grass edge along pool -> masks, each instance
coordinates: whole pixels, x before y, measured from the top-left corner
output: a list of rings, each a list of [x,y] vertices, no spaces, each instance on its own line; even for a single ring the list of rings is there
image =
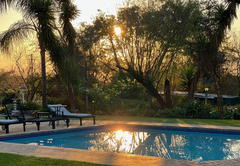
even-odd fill
[[[240,149],[240,138],[239,131],[218,130],[197,128],[168,127],[143,125],[105,125],[103,126],[85,127],[76,129],[64,130],[53,132],[46,132],[10,137],[0,138],[0,141],[23,143],[21,142],[14,142],[18,139],[26,141],[28,137],[33,138],[30,142],[25,142],[24,144],[40,145],[47,146],[52,146],[100,151],[135,154],[139,155],[154,156],[166,158],[188,160],[199,161],[220,160],[240,158],[238,152]],[[40,141],[34,139],[34,138],[42,136]],[[65,138],[68,132],[68,139]]]

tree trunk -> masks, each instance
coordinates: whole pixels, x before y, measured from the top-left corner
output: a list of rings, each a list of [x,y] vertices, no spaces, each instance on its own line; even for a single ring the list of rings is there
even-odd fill
[[[168,79],[166,79],[165,82],[164,92],[165,96],[166,104],[168,108],[171,108],[172,107],[172,103],[170,91],[170,84]]]
[[[215,88],[215,90],[218,97],[217,101],[218,105],[218,109],[220,113],[223,113],[223,101],[221,89],[221,83],[219,78],[216,80],[214,80],[215,84],[214,82]]]
[[[164,100],[163,98],[158,92],[152,84],[148,83],[148,81],[143,81],[145,82],[141,82],[141,83],[149,92],[152,96],[156,98],[156,99],[160,105],[161,109],[162,107],[163,109],[168,107],[168,106]]]
[[[126,71],[130,74],[140,83],[147,89],[149,94],[153,96],[157,100],[160,105],[161,108],[166,108],[168,107],[162,96],[159,94],[158,90],[157,90],[149,79],[150,78],[139,74],[140,73],[142,74],[142,72],[141,72],[137,73],[137,72],[130,68],[126,69],[121,67],[122,66],[117,66],[118,68],[122,68],[121,69]]]
[[[223,113],[223,98],[221,94],[221,92],[218,96],[218,101],[217,99],[218,103],[218,108],[221,113]]]
[[[159,93],[158,95],[155,96],[157,97],[155,97],[159,104],[160,104],[161,108],[164,108],[162,109],[167,108],[167,104],[166,103],[163,99]]]
[[[39,36],[38,38],[40,51],[41,59],[42,76],[42,107],[45,108],[47,107],[46,96],[46,66],[45,57],[46,49],[44,43],[43,43],[41,38]]]
[[[69,97],[70,103],[70,110],[71,112],[75,112],[76,111],[76,107],[75,102],[76,104],[75,99],[74,93],[72,87],[68,87],[68,91],[69,95],[70,99]]]
[[[189,88],[188,89],[188,101],[190,101],[194,99],[194,94],[197,88],[197,84],[199,80],[199,79],[201,76],[202,71],[202,67],[201,62],[198,66],[197,70],[193,79]]]
[[[114,54],[115,62],[118,64],[116,65],[120,67],[118,67],[119,69],[120,75],[123,75],[123,71],[117,57],[116,49],[115,49],[112,36],[110,35],[112,34],[109,34],[110,38],[110,40]]]
[[[45,57],[45,53],[46,51],[44,47],[42,46],[44,45],[40,45],[41,60],[42,70],[42,107],[45,108],[47,107],[46,96],[46,70]]]

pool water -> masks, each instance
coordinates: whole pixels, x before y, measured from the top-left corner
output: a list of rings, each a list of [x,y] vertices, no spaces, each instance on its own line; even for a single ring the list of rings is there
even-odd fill
[[[124,131],[120,130],[112,131],[105,129],[95,130],[76,132],[43,136],[24,138],[18,139],[6,140],[3,142],[10,142],[33,145],[48,146],[71,148],[98,151],[133,154],[151,156],[155,156],[164,158],[175,159],[198,161],[221,160],[233,159],[240,158],[240,135],[222,134],[217,134],[198,132],[171,131],[165,130],[149,130],[145,129],[142,131]]]

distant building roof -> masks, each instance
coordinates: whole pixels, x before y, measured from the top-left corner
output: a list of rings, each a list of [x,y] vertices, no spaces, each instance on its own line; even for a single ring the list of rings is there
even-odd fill
[[[177,91],[173,91],[175,92],[171,92],[171,94],[177,95],[181,95],[179,96],[183,95],[187,95],[188,93],[189,92]],[[194,93],[194,96],[197,98],[205,98],[205,93]],[[224,95],[221,96],[224,98],[230,99],[233,98],[238,98],[239,96]],[[219,97],[215,94],[208,94],[207,97],[209,99],[213,99]],[[160,94],[164,94],[164,92],[160,92]]]

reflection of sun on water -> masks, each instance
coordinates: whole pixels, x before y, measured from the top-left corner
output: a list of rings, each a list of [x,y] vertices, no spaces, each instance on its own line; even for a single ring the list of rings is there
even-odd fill
[[[123,131],[122,130],[118,130],[116,133],[116,137],[119,141],[123,136]]]
[[[115,131],[115,133],[112,138],[114,139],[109,139],[109,147],[117,150],[115,151],[117,152],[123,152],[132,153],[143,141],[144,140],[148,137],[148,134],[144,132],[133,132],[118,130],[119,131]]]
[[[89,147],[88,150],[106,151],[111,152],[130,153],[134,153],[134,152],[138,147],[142,143],[151,135],[146,132],[125,131],[121,130],[115,130],[117,131],[103,132],[99,135],[99,136],[97,140],[92,140],[90,141],[93,146]]]

